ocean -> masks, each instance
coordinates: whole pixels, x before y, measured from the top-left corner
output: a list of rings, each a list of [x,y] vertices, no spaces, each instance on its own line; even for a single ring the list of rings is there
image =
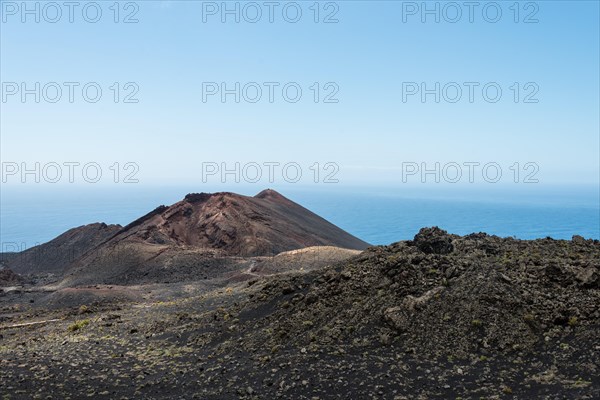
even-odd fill
[[[498,187],[449,187],[430,189],[415,187],[382,188],[378,187],[302,187],[291,185],[273,188],[279,192],[356,236],[372,244],[386,244],[413,238],[421,227],[438,226],[450,232],[462,235],[474,232],[484,232],[504,237],[510,236],[522,239],[544,238],[569,239],[575,234],[587,238],[600,239],[600,194],[597,186],[538,186],[526,188]],[[21,250],[48,241],[71,228],[94,222],[125,225],[162,204],[169,205],[181,199],[189,192],[233,191],[242,194],[253,195],[265,188],[248,186],[222,188],[216,187],[153,186],[139,187],[126,186],[89,187],[36,187],[3,186],[0,195],[0,233],[1,251]]]

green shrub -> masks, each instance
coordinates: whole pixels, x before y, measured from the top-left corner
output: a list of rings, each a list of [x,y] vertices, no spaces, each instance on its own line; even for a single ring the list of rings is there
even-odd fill
[[[75,322],[68,327],[68,331],[73,332],[80,330],[89,325],[90,321],[89,319],[84,319],[86,320],[80,320]]]

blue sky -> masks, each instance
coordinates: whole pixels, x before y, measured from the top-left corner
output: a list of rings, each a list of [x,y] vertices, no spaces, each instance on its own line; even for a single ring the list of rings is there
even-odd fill
[[[203,16],[207,2],[137,1],[136,24],[113,23],[112,1],[99,3],[104,14],[98,23],[87,23],[76,9],[73,24],[64,15],[58,23],[26,21],[2,0],[0,81],[32,84],[54,82],[97,82],[104,91],[99,103],[87,103],[76,93],[75,102],[20,101],[17,94],[2,102],[0,155],[3,162],[98,162],[105,168],[115,162],[134,162],[140,166],[138,176],[142,184],[199,182],[201,162],[297,162],[306,170],[314,163],[336,162],[341,185],[398,184],[403,162],[498,162],[506,172],[513,163],[535,162],[539,167],[538,177],[542,183],[583,183],[599,185],[599,7],[596,1],[536,1],[538,11],[520,2],[519,24],[514,22],[513,2],[500,2],[503,15],[497,23],[486,22],[478,8],[471,24],[465,14],[457,23],[420,21],[420,14],[401,16],[407,2],[377,1],[337,1],[333,6],[320,2],[319,24],[313,21],[312,1],[299,3],[304,14],[298,23],[286,22],[277,8],[273,24],[264,15],[258,23],[220,21],[220,14]],[[202,102],[203,82],[233,83],[297,82],[304,91],[300,102],[289,103],[276,94],[273,104],[263,99],[257,103],[227,101],[223,104],[216,95]],[[416,95],[402,102],[403,81],[428,84],[455,82],[497,83],[504,91],[498,103],[486,102],[477,90],[474,103],[467,102],[465,92],[459,103],[422,101]],[[133,81],[139,88],[137,104],[112,103],[110,87],[115,81],[122,85]],[[338,103],[314,103],[310,87],[318,81],[323,99],[325,83],[332,82],[339,87]],[[526,83],[536,84],[538,103],[523,103]],[[514,103],[511,87],[517,81],[520,87],[519,102]],[[322,23],[326,14],[336,10],[337,23]],[[539,23],[523,23],[524,17],[534,11]],[[119,20],[135,9],[121,9]]]

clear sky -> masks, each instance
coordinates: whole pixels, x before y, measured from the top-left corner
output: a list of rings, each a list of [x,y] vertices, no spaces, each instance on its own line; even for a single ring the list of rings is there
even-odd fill
[[[494,23],[496,8],[478,1],[470,22],[470,10],[459,1],[461,16],[445,2],[428,2],[428,8],[440,7],[440,23],[435,23],[435,15],[422,14],[422,2],[366,1],[319,2],[317,17],[313,1],[298,2],[303,16],[293,24],[297,7],[275,1],[272,24],[264,1],[257,2],[262,14],[255,24],[256,8],[240,1],[240,23],[235,22],[235,15],[221,14],[224,2],[144,1],[120,3],[116,24],[113,1],[98,1],[103,15],[96,24],[84,20],[82,8],[90,2],[79,2],[69,23],[69,9],[58,2],[63,16],[55,24],[56,10],[39,1],[40,23],[21,9],[22,2],[2,1],[1,46],[1,157],[3,162],[98,162],[106,171],[114,162],[138,164],[141,183],[188,183],[200,180],[202,162],[298,162],[306,175],[313,162],[338,164],[340,184],[399,183],[403,163],[497,162],[506,173],[515,162],[539,165],[537,176],[543,183],[599,183],[599,10],[598,1],[551,1],[529,2],[499,2],[502,16]],[[78,82],[71,104],[66,86],[57,104],[46,100],[54,97],[51,86],[38,104],[30,94],[23,101],[11,83],[24,83],[30,88],[52,82]],[[238,104],[230,94],[222,102],[219,94],[208,96],[206,82],[225,83],[229,88],[257,81],[264,91],[256,104],[246,100],[255,97],[253,85]],[[407,95],[412,82],[432,88],[456,81],[464,92],[456,103],[449,102],[456,97],[455,86],[449,85],[438,104],[433,95]],[[93,104],[82,98],[81,86],[94,81],[103,89],[102,99]],[[282,98],[282,86],[295,81],[304,91],[295,104]],[[482,87],[492,81],[503,90],[500,100],[494,103],[483,98]],[[137,103],[124,103],[125,96],[138,88]],[[277,82],[271,104],[265,82]],[[476,82],[472,103],[465,82]],[[324,102],[328,95],[336,91],[337,104]],[[94,20],[96,8],[89,5],[86,18]],[[119,103],[113,101],[115,81],[119,87]],[[321,88],[315,104],[314,82]],[[126,18],[137,19],[138,23],[122,23]],[[227,2],[227,7],[234,9],[237,2]],[[27,3],[34,10],[37,2]]]

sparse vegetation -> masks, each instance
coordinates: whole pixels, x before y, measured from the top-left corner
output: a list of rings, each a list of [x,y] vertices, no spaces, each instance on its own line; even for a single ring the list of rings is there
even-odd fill
[[[91,313],[91,309],[86,305],[81,305],[78,310],[79,314],[84,314]]]
[[[508,395],[513,394],[513,390],[509,387],[508,386],[504,386],[502,389],[502,391],[503,393]]]
[[[75,332],[80,330],[84,328],[90,324],[90,320],[88,319],[84,319],[86,320],[79,320],[68,326],[67,330],[70,332]]]

